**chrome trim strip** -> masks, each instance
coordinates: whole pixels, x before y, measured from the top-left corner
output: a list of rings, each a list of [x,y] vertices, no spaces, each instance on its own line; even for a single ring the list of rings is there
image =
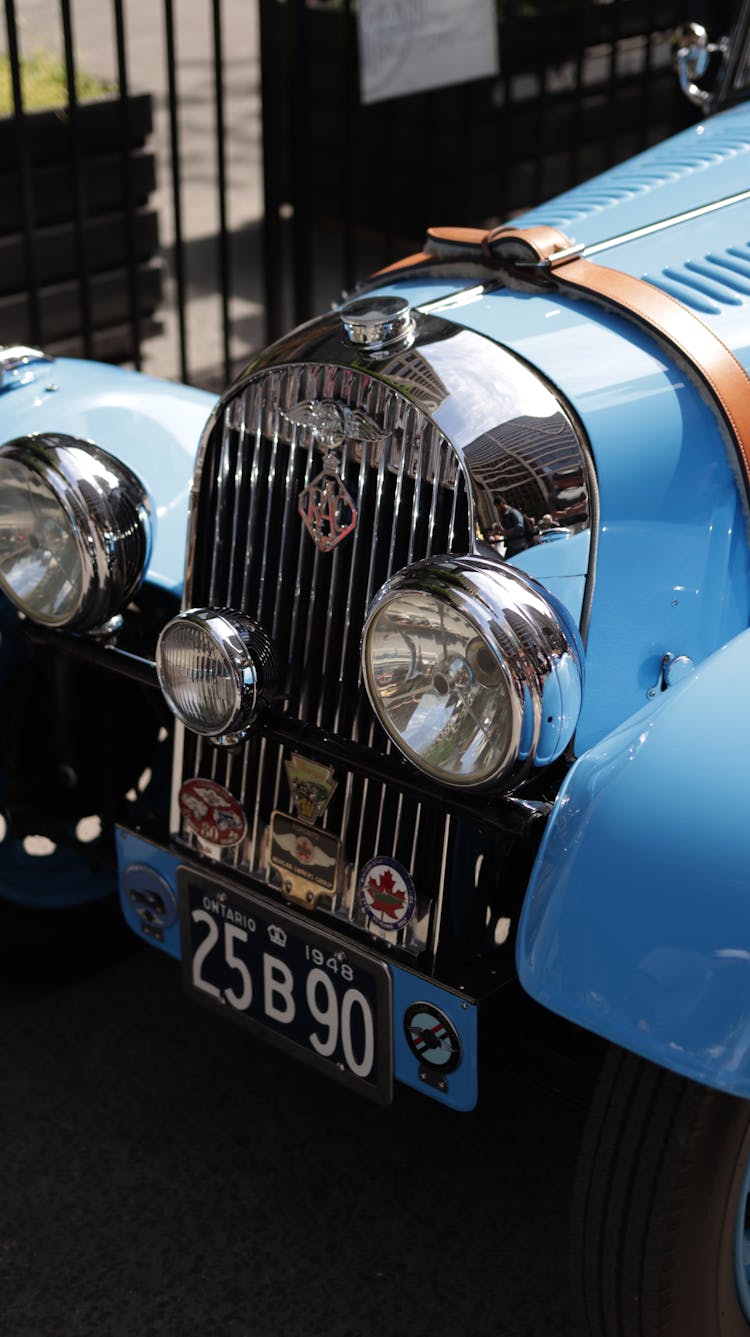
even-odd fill
[[[171,833],[179,831],[180,827],[179,791],[182,781],[184,762],[185,728],[179,721],[175,719],[173,741],[173,780],[170,796],[170,811],[169,820]],[[179,777],[179,784],[175,784],[175,777]]]
[[[364,530],[363,526],[357,526],[353,536],[353,547],[345,609],[340,662],[337,683],[337,700],[334,718],[333,729],[336,734],[340,728],[346,656],[352,621],[352,607],[356,573],[359,568],[359,552]],[[359,496],[364,497],[367,484],[367,459],[366,452],[362,452],[359,474]],[[395,543],[395,533],[396,525],[394,521],[391,534],[391,543]]]
[[[448,860],[448,854],[452,823],[452,818],[448,814],[444,820],[443,848],[438,890],[434,903],[432,931],[431,935],[432,941],[432,964],[434,968],[443,910]]]
[[[295,590],[290,631],[288,641],[289,648],[290,686],[294,680],[293,667],[295,663],[302,593],[302,576],[306,552],[302,534],[303,525],[300,519],[300,539],[295,580]],[[304,476],[304,487],[307,487],[313,475],[314,459],[314,444],[311,437],[308,447]],[[296,443],[297,430],[295,430],[291,449]],[[316,547],[315,554],[316,562],[319,555],[319,551]]]
[[[245,558],[243,567],[242,594],[241,605],[244,609],[250,602],[249,595],[250,575],[255,539],[259,491],[258,487],[259,469],[259,458],[262,436],[260,422],[253,434],[253,441],[251,449],[250,483],[251,501],[246,532],[245,545]],[[244,408],[247,409],[247,398],[251,397],[249,391],[245,398]],[[257,392],[256,388],[252,387],[253,391]]]
[[[335,596],[338,590],[342,560],[341,546],[337,545],[333,550],[331,559],[332,565],[325,626],[321,667],[321,679],[326,683],[331,643],[333,617],[337,604]],[[320,691],[316,723],[321,728],[324,708],[324,693]],[[348,460],[346,444],[342,454],[341,465],[342,475],[345,471]],[[362,454],[363,461],[366,454],[364,450]],[[360,466],[360,478],[362,471],[362,466]],[[343,641],[344,649],[347,641]]]
[[[263,529],[263,540],[261,552],[261,567],[258,585],[258,598],[256,615],[259,621],[262,617],[269,552],[269,540],[275,537],[271,532],[270,522],[278,456],[279,433],[277,429],[273,436],[271,451],[271,457],[267,477],[267,495],[265,521]]]
[[[257,848],[258,831],[259,825],[261,793],[261,787],[259,783],[256,788],[256,797],[253,814],[253,829],[251,851],[248,858],[248,863],[251,869],[258,867]],[[262,775],[263,771],[267,746],[267,740],[264,736],[261,740],[258,762],[258,776]]]
[[[631,231],[584,247],[582,254],[585,259],[618,245],[639,239],[731,206],[750,198],[750,190],[746,190],[732,196],[698,207]]]
[[[229,557],[229,568],[227,573],[225,602],[228,607],[232,606],[231,592],[234,586],[236,557],[240,544],[239,535],[240,507],[245,465],[245,455],[246,419],[243,413],[239,425],[235,427],[238,435],[234,485],[235,492],[232,522],[231,547]]]
[[[229,415],[226,415],[222,425],[222,440],[216,484],[216,507],[211,565],[207,606],[225,606],[225,601],[217,590],[220,558],[222,554],[222,539],[223,521],[226,517],[226,508],[224,504],[224,498],[227,488],[227,477],[229,470],[229,459],[231,443]]]

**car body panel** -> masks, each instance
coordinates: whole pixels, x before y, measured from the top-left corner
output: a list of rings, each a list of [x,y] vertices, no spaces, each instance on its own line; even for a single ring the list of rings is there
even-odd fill
[[[748,898],[750,824],[742,817],[750,728],[744,702],[750,662],[750,631],[745,631],[701,665],[678,686],[660,694],[654,705],[621,726],[576,762],[559,794],[532,875],[519,928],[517,960],[521,983],[533,997],[554,1011],[667,1068],[744,1097],[750,1097],[750,902]]]
[[[747,189],[750,160],[750,103],[745,103],[694,126],[532,210],[526,211],[513,219],[514,228],[545,224],[561,230],[589,246],[726,198]]]

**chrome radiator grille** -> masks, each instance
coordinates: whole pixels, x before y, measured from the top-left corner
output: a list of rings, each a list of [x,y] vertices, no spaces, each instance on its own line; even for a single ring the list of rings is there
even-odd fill
[[[255,617],[273,637],[284,672],[283,707],[288,716],[386,753],[391,747],[375,720],[362,683],[359,647],[364,616],[374,594],[395,570],[434,553],[467,552],[471,546],[471,504],[461,462],[450,444],[429,419],[392,388],[365,373],[341,367],[307,364],[267,371],[230,399],[208,442],[201,468],[192,564],[186,590],[189,606],[233,607]],[[356,892],[357,869],[376,854],[388,854],[411,870],[417,890],[417,913],[398,938],[401,946],[422,951],[435,931],[449,853],[450,819],[441,816],[435,824],[419,803],[359,774],[337,772],[337,789],[321,825],[341,840],[346,870],[330,910],[378,934],[363,914]],[[182,762],[182,777],[206,776],[224,784],[242,803],[248,816],[248,839],[231,850],[207,849],[186,829],[182,837],[222,861],[278,884],[277,874],[268,867],[268,825],[274,808],[292,808],[283,764],[291,749],[268,739],[252,738],[241,751],[226,755],[186,733]],[[347,441],[339,452],[339,472],[358,510],[357,529],[330,552],[321,552],[306,529],[298,511],[298,496],[322,468],[322,448],[312,432],[289,421],[284,413],[303,401],[331,400],[366,413],[382,432],[382,439],[368,443]]]

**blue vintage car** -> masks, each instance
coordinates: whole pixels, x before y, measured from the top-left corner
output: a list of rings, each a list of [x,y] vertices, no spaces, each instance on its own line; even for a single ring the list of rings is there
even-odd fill
[[[119,879],[119,906],[136,935],[183,963],[185,987],[197,1000],[382,1103],[400,1081],[461,1112],[476,1104],[480,1060],[549,1036],[574,1051],[587,1034],[609,1042],[582,1152],[573,1227],[579,1331],[597,1337],[733,1337],[750,1333],[750,825],[746,802],[750,724],[750,104],[738,105],[495,231],[434,229],[423,252],[373,278],[349,301],[263,352],[221,398],[117,370],[10,348],[0,355],[0,632],[6,713],[0,726],[2,930],[7,951],[99,945]]]

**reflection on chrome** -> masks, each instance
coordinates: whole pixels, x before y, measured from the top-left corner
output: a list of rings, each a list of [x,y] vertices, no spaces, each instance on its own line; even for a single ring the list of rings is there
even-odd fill
[[[402,571],[384,586],[369,609],[363,637],[363,662],[367,689],[374,709],[386,731],[406,757],[432,778],[457,786],[483,786],[508,781],[522,763],[545,765],[561,754],[572,737],[580,709],[582,689],[582,651],[576,630],[565,610],[528,577],[490,558],[435,557]]]
[[[60,433],[18,438],[0,447],[0,586],[11,601],[32,620],[45,625],[80,630],[96,629],[111,623],[135,592],[147,567],[151,545],[150,503],[142,483],[129,468],[93,444]]]

